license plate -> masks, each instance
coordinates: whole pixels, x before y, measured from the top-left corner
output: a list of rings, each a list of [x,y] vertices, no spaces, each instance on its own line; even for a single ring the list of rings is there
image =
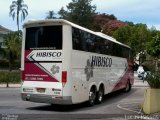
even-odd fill
[[[42,93],[46,92],[45,91],[45,88],[37,88],[37,92]]]

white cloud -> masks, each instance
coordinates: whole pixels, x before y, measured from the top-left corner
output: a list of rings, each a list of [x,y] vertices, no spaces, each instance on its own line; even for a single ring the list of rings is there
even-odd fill
[[[99,11],[100,12],[104,12],[109,14],[113,14],[119,19],[125,21],[131,21],[137,23],[141,23],[153,25],[159,28],[157,25],[160,24],[160,18],[159,14],[160,10],[159,11],[160,5],[160,1],[156,0],[118,0],[101,0],[102,2],[97,3],[97,7]],[[99,0],[95,0],[93,1],[97,1]]]
[[[97,12],[104,12],[108,14],[114,14],[118,19],[126,21],[131,21],[137,23],[139,22],[144,23],[151,25],[153,25],[159,28],[158,26],[160,23],[160,18],[159,14],[160,10],[160,1],[158,0],[93,0],[92,3],[92,4],[97,6]],[[29,0],[24,0],[25,4],[27,4],[29,8],[28,10],[29,14],[26,20],[31,19],[44,19],[46,15],[46,14],[49,10],[53,10],[56,12],[63,6],[69,5],[67,4],[73,0]],[[1,4],[0,13],[0,24],[6,26],[6,27],[16,29],[16,24],[15,20],[13,23],[12,18],[9,17],[9,7],[11,4],[13,0],[0,0],[0,6]]]
[[[31,13],[34,12],[39,12],[44,11],[42,12],[52,10],[56,11],[61,10],[59,9],[63,6],[65,6],[72,0],[57,0],[59,1],[55,0],[26,0],[25,3],[29,6],[29,10]]]

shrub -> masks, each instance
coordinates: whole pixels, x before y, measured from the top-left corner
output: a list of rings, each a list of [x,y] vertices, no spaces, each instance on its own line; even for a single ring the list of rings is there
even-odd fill
[[[8,60],[0,60],[0,69],[9,69],[9,64]],[[16,60],[16,62],[15,60],[12,66],[13,69],[17,69],[20,68],[20,61]]]
[[[1,71],[0,74],[0,83],[20,83],[20,72],[11,72],[5,71]]]
[[[151,88],[156,88],[156,89],[160,88],[160,72],[152,72],[148,75],[147,76],[145,79],[148,83]]]
[[[9,66],[9,64],[7,60],[0,60],[0,68],[2,69],[10,67]]]

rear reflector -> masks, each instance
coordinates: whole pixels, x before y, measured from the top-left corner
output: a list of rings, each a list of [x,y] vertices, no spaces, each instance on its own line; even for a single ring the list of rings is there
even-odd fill
[[[62,83],[66,83],[67,81],[67,71],[62,71]]]
[[[21,80],[25,80],[25,76],[24,71],[21,71]]]

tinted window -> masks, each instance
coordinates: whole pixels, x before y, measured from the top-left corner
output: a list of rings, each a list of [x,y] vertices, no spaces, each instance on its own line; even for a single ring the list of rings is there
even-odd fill
[[[62,26],[44,26],[42,27],[36,27],[26,28],[26,33],[25,48],[26,50],[35,49],[62,49]]]
[[[129,58],[129,51],[130,49],[126,47],[111,41],[95,35],[81,30],[73,27],[72,30],[73,49],[78,50],[97,53],[108,55],[120,57],[127,58]]]
[[[82,50],[82,44],[81,35],[81,31],[77,29],[72,29],[72,35],[73,45],[73,49],[80,50]]]
[[[87,32],[80,30],[76,28],[73,28],[72,31],[73,48],[73,49],[78,50],[90,52],[95,52],[96,48],[95,50],[95,36]]]

